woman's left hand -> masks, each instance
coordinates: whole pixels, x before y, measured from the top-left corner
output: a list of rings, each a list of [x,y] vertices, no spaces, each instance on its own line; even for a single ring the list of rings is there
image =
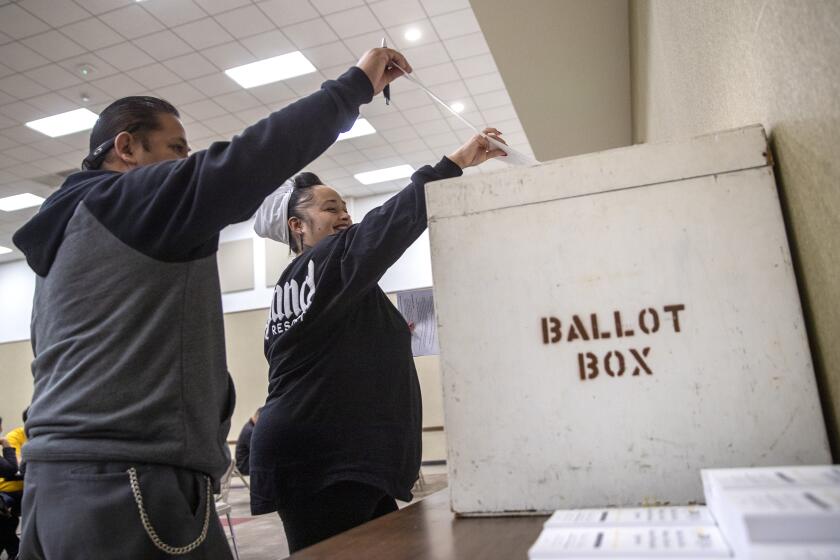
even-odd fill
[[[476,134],[462,146],[452,154],[447,157],[463,169],[483,163],[489,159],[506,155],[504,151],[493,146],[484,135],[491,136],[496,140],[504,144],[507,144],[501,137],[501,132],[494,128],[488,127],[483,130],[483,134]]]

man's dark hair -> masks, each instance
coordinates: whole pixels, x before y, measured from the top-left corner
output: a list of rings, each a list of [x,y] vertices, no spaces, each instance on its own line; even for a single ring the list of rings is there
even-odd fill
[[[289,199],[287,215],[289,218],[296,217],[301,220],[305,220],[301,210],[307,207],[314,197],[313,188],[315,186],[324,184],[316,174],[309,172],[303,172],[293,177],[293,182],[294,186]],[[302,241],[298,240],[298,246],[295,252],[300,253],[303,251]],[[295,239],[293,232],[289,228],[289,240]]]
[[[170,114],[180,118],[179,113],[175,107],[165,100],[148,96],[131,96],[122,98],[112,103],[101,112],[91,132],[89,146],[89,154],[82,162],[82,169],[99,169],[113,145],[115,139],[118,134],[125,131],[137,136],[140,140],[144,149],[149,150],[147,134],[152,131],[161,129],[161,125],[158,117],[161,113]]]

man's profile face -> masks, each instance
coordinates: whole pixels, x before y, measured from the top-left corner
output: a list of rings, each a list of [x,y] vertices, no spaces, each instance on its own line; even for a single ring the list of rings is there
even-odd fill
[[[161,127],[146,134],[146,141],[137,152],[137,165],[141,166],[169,160],[186,158],[190,151],[184,128],[179,119],[172,114],[162,113],[157,116]]]

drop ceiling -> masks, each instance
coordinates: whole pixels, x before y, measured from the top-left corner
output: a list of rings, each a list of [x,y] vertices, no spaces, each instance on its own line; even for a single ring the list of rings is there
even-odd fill
[[[115,99],[127,95],[153,95],[167,99],[179,108],[193,150],[202,149],[214,141],[227,140],[248,125],[317,89],[324,80],[337,77],[384,37],[403,52],[414,67],[417,77],[446,101],[464,103],[464,117],[477,126],[492,125],[502,130],[512,147],[533,154],[506,89],[468,0],[143,0],[0,0],[0,197],[29,192],[47,197],[68,173],[77,169],[88,148],[88,131],[52,139],[23,126],[27,121],[82,107],[98,112]],[[420,167],[457,148],[472,132],[405,79],[392,84],[392,105],[387,107],[380,96],[360,111],[378,133],[338,142],[308,167],[347,197],[359,197],[392,192],[404,186],[404,180],[364,186],[352,177],[356,173],[404,164]],[[224,69],[299,50],[316,66],[318,72],[245,90],[224,74]],[[31,209],[0,213],[0,246],[13,247],[10,235],[38,210]],[[486,172],[506,166],[502,162],[493,162],[469,172]],[[404,33],[412,27],[421,31],[421,39],[408,42]],[[0,262],[22,258],[17,250],[0,258]]]

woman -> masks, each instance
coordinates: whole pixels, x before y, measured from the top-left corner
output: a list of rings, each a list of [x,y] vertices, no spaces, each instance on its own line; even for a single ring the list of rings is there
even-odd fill
[[[297,255],[277,282],[265,332],[265,353],[270,366],[268,399],[253,433],[251,463],[251,504],[254,515],[278,511],[292,552],[397,509],[395,498],[408,502],[419,471],[421,451],[421,401],[407,323],[376,283],[425,229],[427,221],[424,188],[427,182],[461,175],[464,169],[505,153],[492,147],[482,135],[476,135],[450,156],[416,171],[407,187],[364,218],[361,223],[354,226],[341,196],[310,173],[301,173],[268,198],[258,212],[255,227],[259,235],[287,243]],[[487,128],[485,134],[499,136],[497,129]]]

